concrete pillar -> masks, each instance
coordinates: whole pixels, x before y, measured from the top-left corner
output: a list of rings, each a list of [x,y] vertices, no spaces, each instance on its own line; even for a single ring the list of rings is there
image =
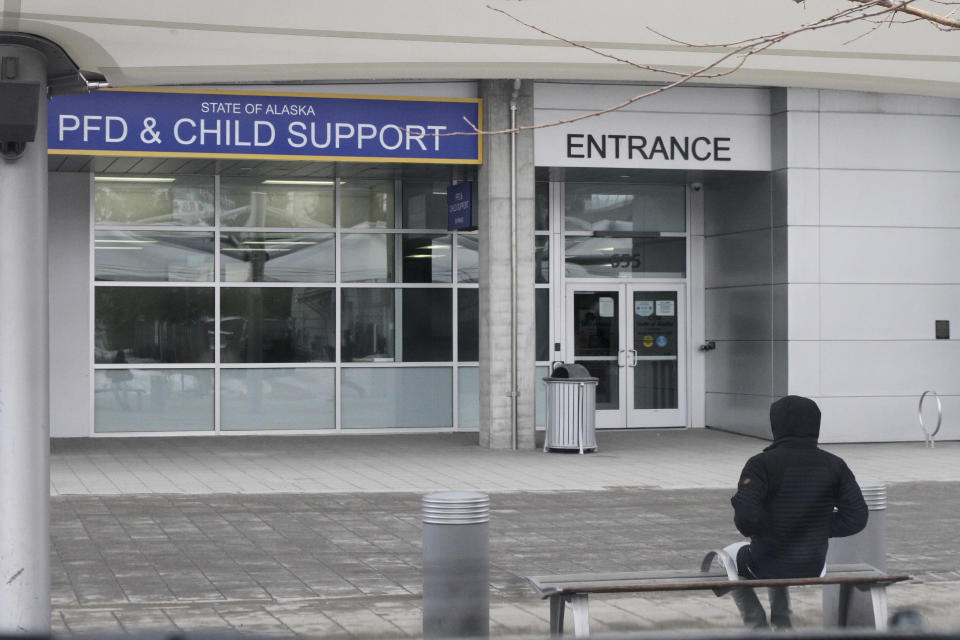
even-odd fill
[[[511,421],[511,383],[512,373],[511,350],[511,135],[501,134],[484,137],[484,163],[479,171],[478,192],[480,267],[479,290],[480,337],[480,446],[502,449],[513,447],[513,429]],[[517,173],[517,342],[517,448],[530,449],[535,447],[535,328],[534,263],[534,180],[533,135],[528,131],[516,135]],[[507,129],[510,125],[510,103],[514,88],[514,80],[490,80],[480,82],[480,96],[483,100],[483,124],[487,131]],[[517,98],[516,120],[519,127],[533,123],[533,82],[522,82]]]
[[[18,160],[0,159],[0,268],[0,635],[43,634],[50,632],[49,497],[49,401],[47,221],[46,58],[32,48],[0,44],[0,56],[19,58],[17,77],[6,80],[41,83],[36,136]]]

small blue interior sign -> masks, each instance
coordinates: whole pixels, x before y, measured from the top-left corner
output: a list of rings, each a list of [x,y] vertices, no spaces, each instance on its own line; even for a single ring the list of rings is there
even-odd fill
[[[448,226],[448,230],[463,230],[475,228],[472,203],[473,187],[473,182],[467,181],[447,187]]]

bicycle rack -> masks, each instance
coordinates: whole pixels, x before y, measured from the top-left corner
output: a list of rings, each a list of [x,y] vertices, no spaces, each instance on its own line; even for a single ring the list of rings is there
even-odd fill
[[[920,397],[918,408],[918,420],[924,435],[927,448],[935,448],[935,443],[934,439],[940,429],[942,422],[942,403],[940,397],[935,391],[927,390]],[[936,427],[929,433],[924,423],[922,410],[924,402],[927,395],[932,395],[936,400],[938,413]]]

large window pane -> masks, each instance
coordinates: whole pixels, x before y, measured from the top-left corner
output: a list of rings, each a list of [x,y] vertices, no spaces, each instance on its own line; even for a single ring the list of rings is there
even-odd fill
[[[537,182],[535,185],[535,227],[536,231],[545,231],[549,230],[549,182]]]
[[[648,277],[681,278],[686,276],[686,241],[685,237],[625,238],[615,238],[572,236],[566,239],[565,269],[567,277]]]
[[[395,289],[355,288],[343,288],[341,292],[341,358],[343,362],[365,361],[370,362],[389,362],[395,360]]]
[[[565,188],[565,222],[567,231],[596,230],[600,231],[685,232],[686,209],[685,204],[685,187],[681,185],[661,185],[566,183]]]
[[[448,182],[440,182],[404,181],[402,187],[403,198],[402,219],[402,227],[406,229],[447,229],[447,192]]]
[[[403,316],[402,339],[402,362],[444,362],[452,360],[452,293],[450,289],[402,289],[401,293]]]
[[[422,235],[402,234],[402,282],[409,283],[445,283],[451,281],[452,263],[451,235]]]
[[[130,363],[200,363],[213,361],[214,289],[205,287],[113,287],[101,286],[95,288],[95,362],[119,364]]]
[[[171,177],[149,176],[97,176],[94,180],[94,220],[96,224],[111,225],[166,225],[189,226],[214,226],[214,180],[212,176],[183,176]]]
[[[221,430],[310,429],[335,429],[335,370],[331,368],[285,369],[222,369],[221,374]]]
[[[226,282],[266,282],[270,281],[289,282],[331,282],[335,280],[335,233],[315,234],[298,234],[247,232],[221,232],[221,279]]]
[[[395,254],[396,234],[369,233],[343,234],[341,238],[342,255],[341,262],[341,282],[395,282]]]
[[[549,340],[550,320],[549,289],[545,288],[537,288],[535,291],[535,328],[536,332],[535,359],[538,361],[546,361],[550,359],[549,351],[550,347]]]
[[[312,227],[329,228],[334,226],[334,180],[268,180],[225,177],[221,179],[221,225],[231,227],[290,227],[295,228]]]
[[[477,235],[467,234],[458,234],[457,278],[458,282],[465,283],[479,283],[479,239]]]
[[[221,361],[229,363],[288,362],[332,362],[335,357],[335,323],[334,290],[330,288],[289,288],[245,287],[245,288],[221,288],[221,312],[220,339]]]
[[[96,433],[171,431],[209,431],[214,429],[214,414],[213,371],[209,369],[108,369],[95,371],[95,429]]]
[[[340,182],[340,190],[341,226],[345,228],[395,228],[394,185],[393,180],[361,180],[352,179]]]
[[[173,281],[212,282],[214,269],[214,233],[153,232],[143,231],[97,231],[95,238],[95,279],[99,281]]]
[[[458,372],[458,429],[479,429],[479,367],[459,367]]]
[[[463,362],[475,362],[479,360],[479,290],[474,288],[459,288],[457,293],[458,297],[458,361]]]
[[[539,284],[542,283],[549,283],[550,279],[549,246],[549,236],[545,235],[537,235],[535,238],[535,252],[534,256],[535,264],[535,282]]]
[[[452,428],[452,369],[448,367],[408,367],[404,368],[345,368],[341,370],[343,399],[342,404],[342,425],[344,429],[358,428]]]

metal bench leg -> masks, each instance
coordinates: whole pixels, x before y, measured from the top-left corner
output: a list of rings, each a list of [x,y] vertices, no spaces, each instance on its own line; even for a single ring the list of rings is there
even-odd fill
[[[558,637],[563,635],[565,601],[562,594],[558,594],[550,597],[550,633],[551,637]]]
[[[872,585],[870,589],[875,622],[875,628],[880,631],[885,631],[887,627],[888,614],[887,609],[887,601],[885,591],[885,585]]]
[[[570,596],[570,600],[574,622],[574,633],[576,637],[586,637],[590,635],[589,624],[589,615],[588,594],[575,594]]]

